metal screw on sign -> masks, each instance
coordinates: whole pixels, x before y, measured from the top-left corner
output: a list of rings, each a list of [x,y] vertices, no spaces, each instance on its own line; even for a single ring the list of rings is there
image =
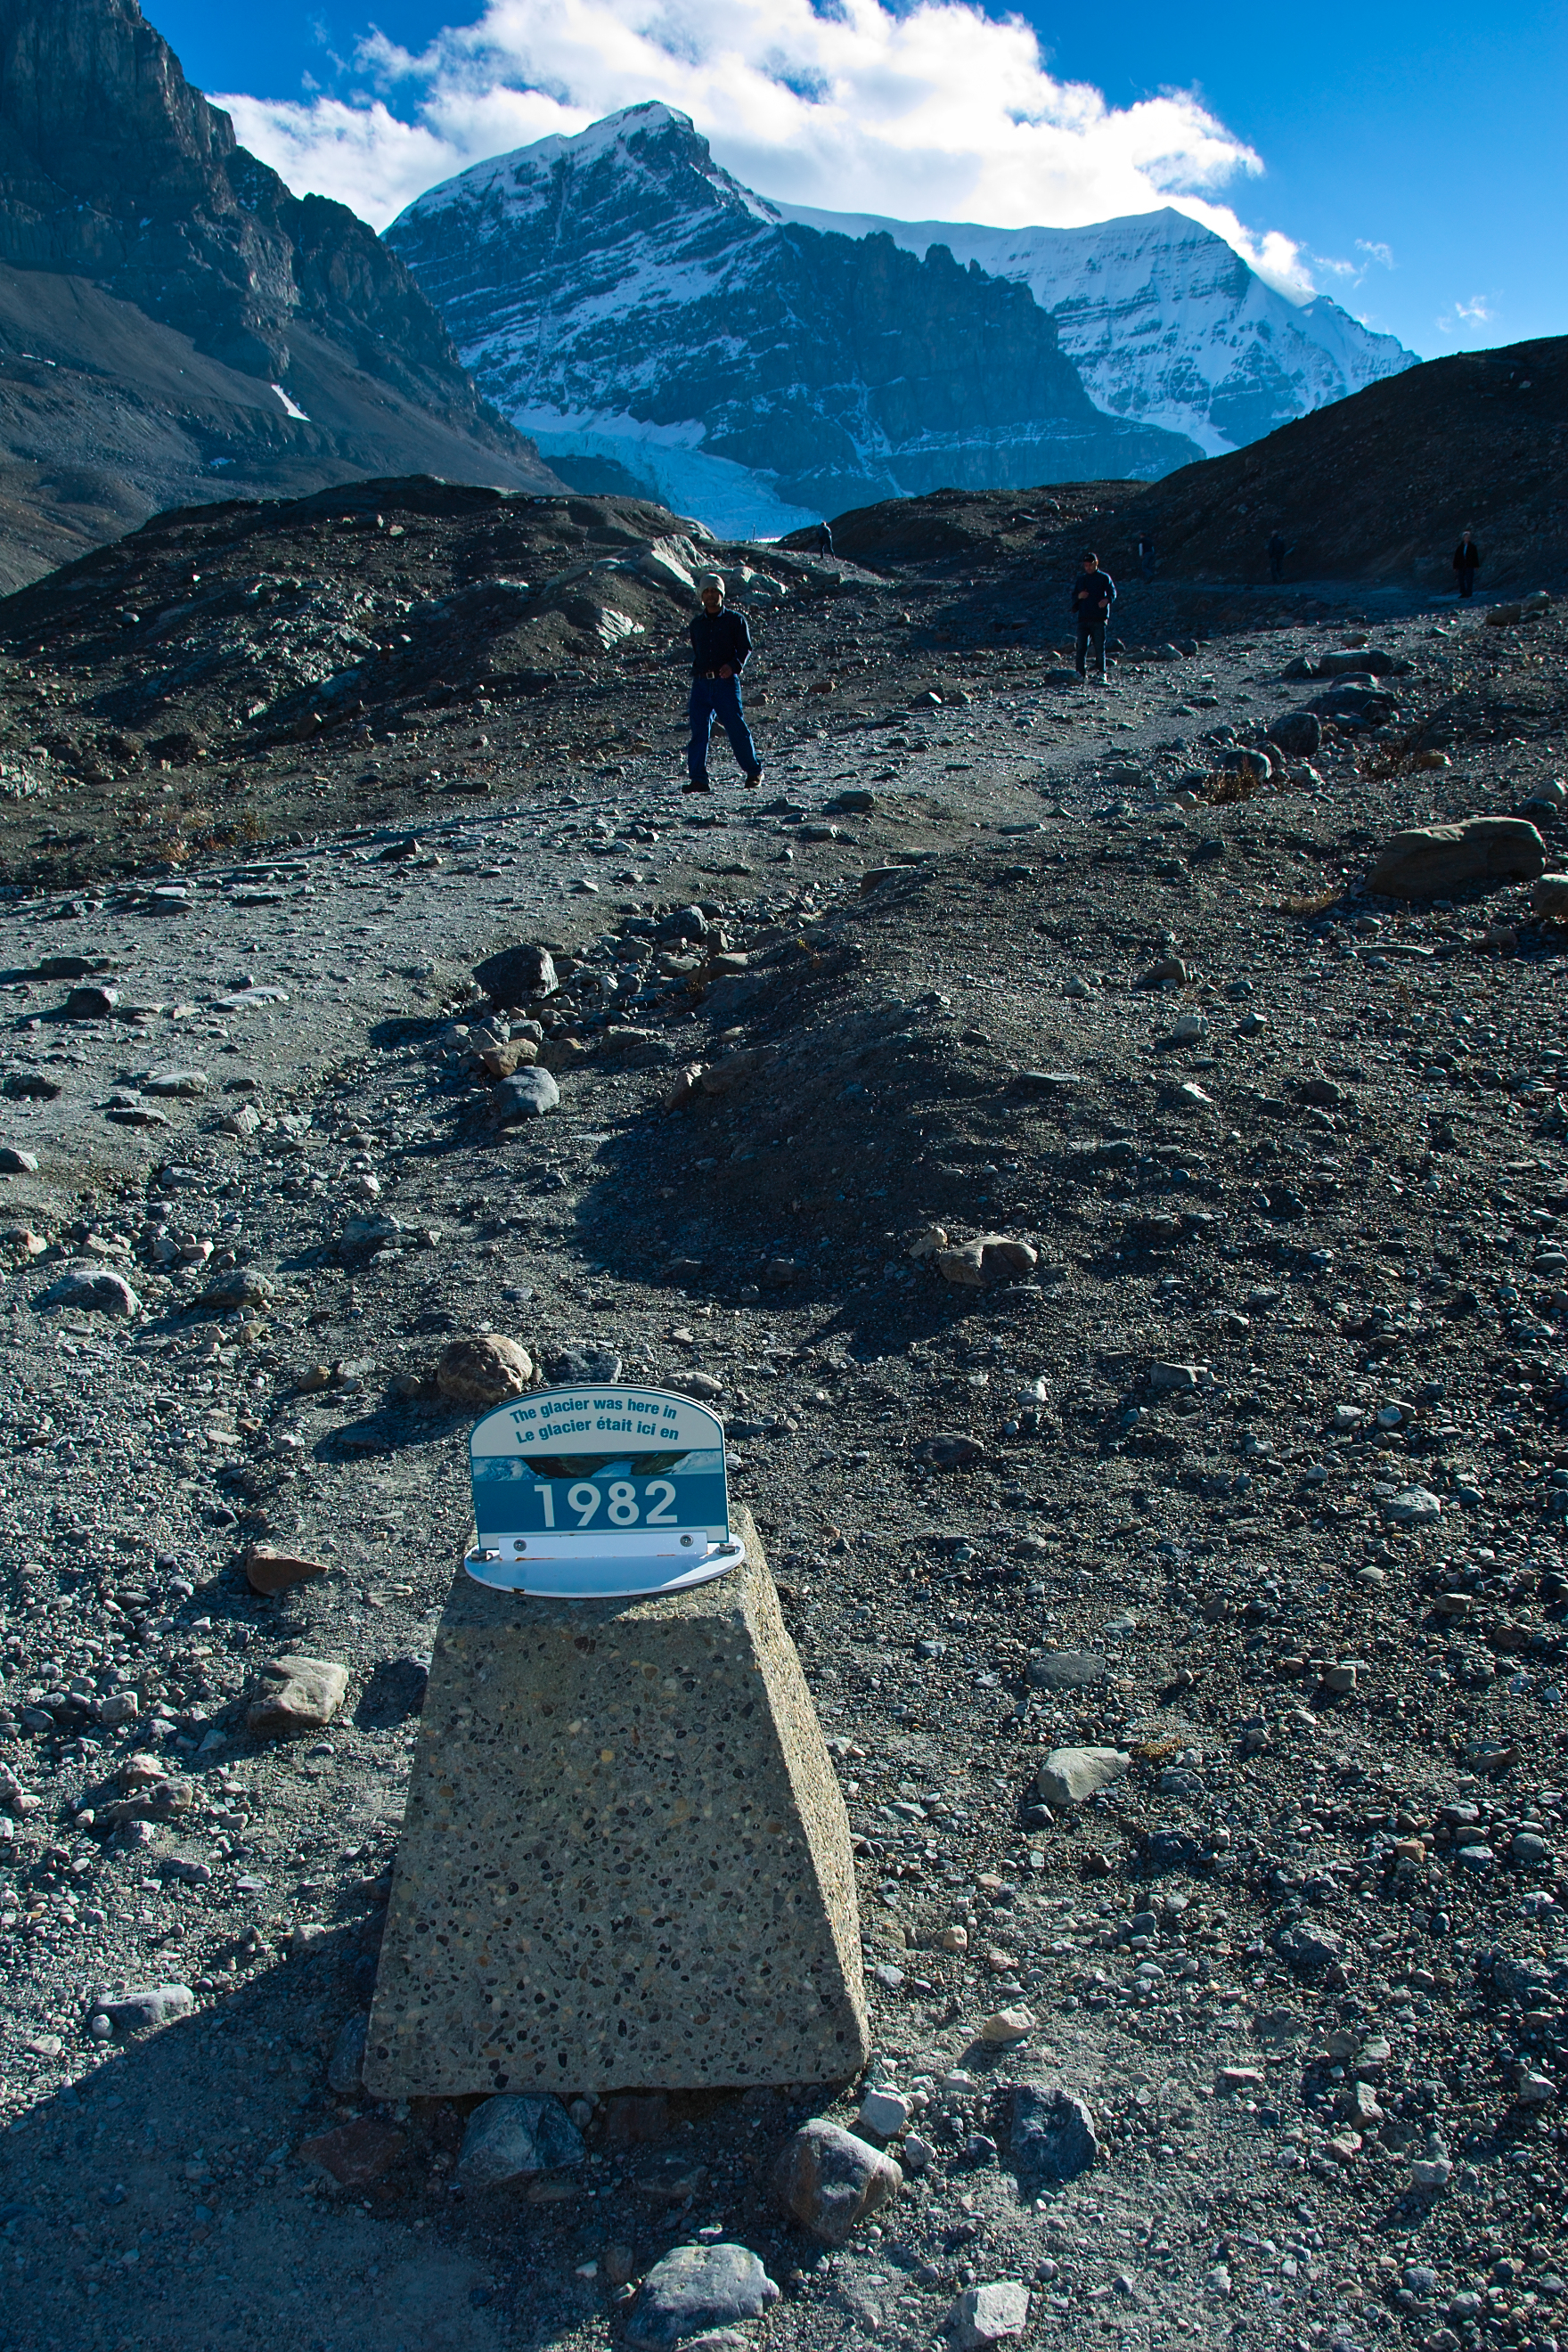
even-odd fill
[[[557,1599],[606,1599],[671,1592],[710,1580],[741,1563],[744,1548],[730,1532],[723,1425],[713,1413],[688,1398],[650,1389],[582,1385],[531,1392],[489,1412],[474,1426],[469,1442],[475,1539],[464,1567],[476,1580],[496,1589]]]

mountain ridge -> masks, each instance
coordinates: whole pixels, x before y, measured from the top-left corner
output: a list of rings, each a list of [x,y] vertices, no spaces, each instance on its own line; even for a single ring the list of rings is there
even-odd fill
[[[237,142],[230,119],[187,82],[174,53],[132,0],[0,0],[0,584],[9,585],[165,506],[232,495],[298,494],[341,478],[418,471],[456,472],[509,488],[561,488],[531,446],[480,400],[441,320],[401,262],[353,212],[321,196],[298,196]]]
[[[1171,209],[1079,230],[1007,230],[828,213],[773,202],[724,171],[686,115],[651,100],[473,166],[418,197],[385,233],[435,299],[481,385],[581,487],[638,487],[729,530],[795,528],[815,512],[944,485],[1012,487],[1071,478],[1156,478],[1411,362],[1394,339],[1375,337],[1323,298],[1297,310],[1212,231]],[[838,450],[833,466],[805,465],[791,446],[810,425]],[[921,382],[900,339],[933,342]],[[1027,298],[1009,310],[1001,288]]]

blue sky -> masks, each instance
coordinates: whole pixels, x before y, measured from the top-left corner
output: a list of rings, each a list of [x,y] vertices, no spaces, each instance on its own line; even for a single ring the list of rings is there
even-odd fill
[[[795,10],[742,0],[664,0],[657,22],[682,19],[680,74],[645,88],[648,0],[590,0],[584,16],[545,0],[278,0],[248,16],[200,0],[142,0],[195,81],[211,92],[244,97],[240,131],[299,187],[324,186],[380,224],[420,187],[481,155],[650,94],[685,105],[729,167],[768,194],[901,215],[1060,221],[1147,208],[1172,191],[1261,257],[1283,284],[1310,284],[1426,356],[1568,331],[1563,102],[1568,85],[1568,10],[1534,0],[1498,12],[1450,0],[1386,0],[1377,8],[1323,0],[1309,13],[1223,0],[1184,12],[1161,0],[1023,12],[1039,44],[1037,61],[996,10],[966,27],[962,5],[922,11],[866,0]],[[766,79],[780,42],[841,85],[839,109],[771,112]],[[1013,122],[1053,118],[1036,143],[1011,152]],[[1065,85],[1091,84],[1107,104],[1089,112]],[[861,137],[861,118],[875,115],[876,142]]]

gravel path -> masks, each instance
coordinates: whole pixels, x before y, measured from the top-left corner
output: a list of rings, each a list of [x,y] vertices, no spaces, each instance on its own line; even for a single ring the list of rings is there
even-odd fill
[[[23,2347],[489,2347],[607,2342],[655,2258],[701,2233],[750,2245],[784,2292],[763,2326],[777,2345],[924,2344],[967,2286],[1021,2279],[1041,2342],[1552,2343],[1563,2221],[1564,1601],[1556,1480],[1568,1473],[1558,948],[1514,891],[1406,911],[1355,895],[1371,848],[1403,823],[1514,808],[1560,765],[1562,631],[1500,649],[1438,613],[1394,612],[1377,635],[1451,764],[1369,778],[1378,742],[1346,733],[1264,790],[1215,783],[1222,759],[1318,688],[1281,673],[1344,633],[1286,627],[1123,667],[1103,693],[1012,670],[807,722],[758,711],[768,781],[683,801],[662,752],[468,814],[1,909],[8,1002],[0,1140],[11,1149],[0,1328],[5,1560],[0,2343]],[[369,1993],[423,1671],[467,1525],[462,1421],[428,1393],[445,1339],[473,1328],[511,1335],[541,1360],[587,1340],[651,1381],[707,1371],[731,1422],[735,1483],[762,1525],[852,1811],[879,2049],[869,2076],[914,2098],[918,2152],[898,2201],[835,2253],[787,2225],[766,2190],[776,2147],[809,2114],[854,2123],[862,2087],[602,2106],[584,2168],[519,2195],[453,2183],[462,2116],[436,2102],[385,2116],[385,2166],[344,2187],[300,2147],[368,2109],[326,2062]],[[551,945],[565,987],[535,1009],[562,1103],[544,1119],[499,1127],[473,966],[519,940]],[[1093,2110],[1102,2161],[1063,2187],[1022,2192],[1008,2140],[1013,2084],[1063,2083]],[[264,1660],[297,1653],[342,1664],[349,1696],[319,1738],[258,1742],[242,1705]],[[909,1247],[933,1223],[952,1245],[995,1232],[1036,1254],[997,1286],[954,1286]],[[1035,1783],[1051,1749],[1087,1744],[1131,1759],[1101,1796],[1049,1812]],[[256,1539],[322,1562],[326,1575],[266,1601],[234,1565]],[[151,2031],[114,2021],[115,2000],[152,1986],[191,1989]],[[1503,667],[1525,716],[1499,727],[1474,681]],[[1040,2021],[1010,2052],[974,2039],[1009,2004]],[[727,1087],[661,1108],[691,1066],[728,1068]]]

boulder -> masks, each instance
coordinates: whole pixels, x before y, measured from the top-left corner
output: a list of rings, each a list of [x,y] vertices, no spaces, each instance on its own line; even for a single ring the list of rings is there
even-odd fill
[[[1536,882],[1531,895],[1531,909],[1539,919],[1558,923],[1568,923],[1568,873],[1543,874]]]
[[[1321,742],[1321,721],[1317,713],[1305,709],[1294,709],[1281,714],[1270,721],[1266,730],[1267,739],[1288,757],[1293,759],[1310,758],[1319,751]]]
[[[1024,1277],[1036,1268],[1039,1255],[1030,1244],[988,1234],[965,1243],[934,1251],[936,1269],[948,1283],[956,1286],[987,1287]]]
[[[637,2347],[664,2347],[708,2331],[730,2327],[742,2321],[759,2318],[780,2294],[755,2254],[742,2246],[722,2242],[709,2245],[684,2245],[674,2248],[647,2272],[635,2303],[626,2332],[629,2342]]]
[[[173,1983],[142,1990],[96,2004],[95,2013],[106,2016],[116,2034],[129,2035],[153,2031],[190,2014],[195,2005],[193,1990],[182,1984]]]
[[[521,1068],[500,1081],[494,1096],[497,1118],[503,1123],[542,1116],[557,1108],[561,1100],[558,1083],[551,1071],[535,1066]]]
[[[1535,881],[1545,867],[1545,846],[1536,826],[1518,818],[1478,817],[1456,823],[1412,828],[1395,835],[1384,846],[1366,878],[1368,890],[1383,896],[1411,900],[1449,895],[1468,886]]]
[[[1088,1687],[1105,1680],[1108,1670],[1106,1657],[1098,1654],[1069,1652],[1053,1652],[1030,1659],[1026,1668],[1026,1679],[1033,1687],[1053,1690],[1063,1690]]]
[[[489,956],[475,968],[474,978],[496,1005],[510,1008],[521,1006],[531,999],[552,996],[561,985],[551,950],[538,944],[521,944]]]
[[[558,2098],[505,2094],[486,2099],[469,2116],[455,2174],[466,2189],[494,2187],[583,2163],[587,2154],[584,2142]]]
[[[778,2202],[795,2221],[822,2242],[837,2247],[846,2243],[857,2227],[897,2195],[903,2180],[900,2168],[888,2156],[841,2126],[819,2117],[807,2123],[784,2144],[774,2164],[771,2181]]]
[[[957,2352],[982,2352],[982,2348],[1022,2336],[1027,2326],[1030,2292],[1023,2281],[1010,2280],[991,2283],[966,2290],[951,2306],[945,2326]]]
[[[438,1394],[448,1402],[465,1407],[489,1408],[522,1394],[532,1382],[532,1360],[516,1341],[496,1334],[473,1334],[456,1339],[443,1349],[436,1366],[435,1380]]]
[[[95,1311],[115,1318],[129,1318],[140,1311],[141,1300],[123,1275],[110,1267],[86,1261],[70,1265],[43,1295],[40,1305]]]
[[[1073,2179],[1094,2165],[1100,2151],[1091,2113],[1084,2101],[1058,2085],[1019,2084],[1014,2088],[1012,2102],[1010,2155],[1021,2180],[1033,2193],[1034,2186]]]
[[[504,1044],[481,1048],[478,1056],[480,1068],[487,1076],[498,1081],[510,1078],[521,1069],[533,1065],[538,1060],[540,1048],[535,1040],[528,1037],[511,1038]]]
[[[340,1664],[289,1654],[268,1662],[261,1667],[256,1692],[247,1709],[247,1725],[254,1738],[271,1739],[296,1737],[323,1727],[336,1714],[347,1691],[348,1671]]]
[[[35,1154],[16,1147],[0,1146],[0,1174],[30,1174],[38,1172],[39,1161]]]
[[[1051,1750],[1040,1767],[1036,1784],[1037,1796],[1047,1804],[1061,1809],[1081,1804],[1124,1776],[1131,1768],[1131,1757],[1126,1752],[1106,1747],[1062,1747]]]

